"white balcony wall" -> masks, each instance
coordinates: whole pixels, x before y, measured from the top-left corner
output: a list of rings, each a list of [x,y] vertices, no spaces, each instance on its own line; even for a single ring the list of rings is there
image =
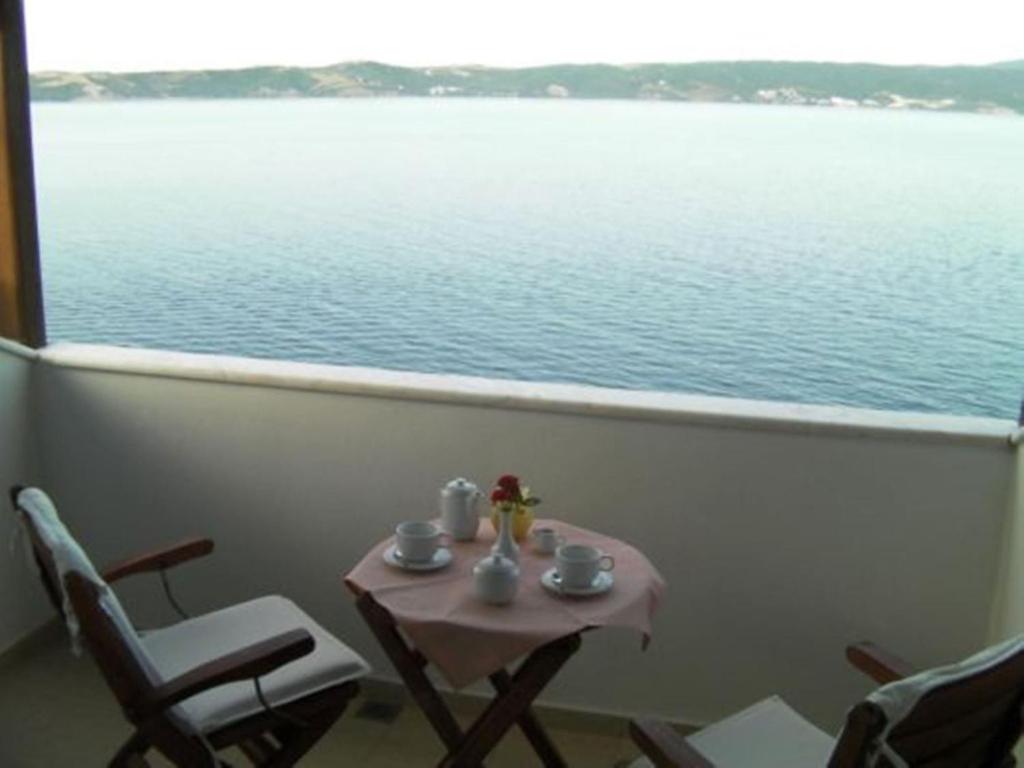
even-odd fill
[[[7,544],[16,531],[14,515],[7,500],[7,491],[12,485],[36,482],[38,478],[32,412],[32,378],[35,352],[4,340],[0,340],[0,442],[0,485],[5,524],[0,527],[4,549],[0,553],[0,654],[37,627],[50,616],[42,587],[34,570],[19,547],[9,552]]]
[[[924,666],[952,660],[979,649],[991,636],[1015,458],[1005,439],[1010,422],[904,415],[466,379],[91,348],[57,347],[45,352],[40,372],[46,481],[86,547],[101,561],[197,533],[217,540],[214,556],[175,575],[184,603],[200,611],[271,591],[286,594],[369,657],[382,677],[394,674],[363,626],[341,583],[341,575],[400,520],[432,516],[440,484],[459,474],[487,483],[502,472],[519,472],[544,499],[543,513],[627,539],[648,554],[669,582],[650,650],[641,653],[638,636],[612,630],[588,633],[582,649],[546,693],[547,702],[624,712],[651,712],[699,724],[776,692],[830,729],[869,685],[844,666],[843,647],[850,641],[873,638]],[[147,620],[163,614],[157,581],[143,578],[124,592],[135,614]]]
[[[993,614],[993,640],[1000,640],[1024,633],[1024,451],[1017,448],[1016,459],[1008,512],[1003,541],[1002,571],[997,582],[996,602]],[[1024,429],[1018,431],[1013,441],[1019,442],[1024,435]]]

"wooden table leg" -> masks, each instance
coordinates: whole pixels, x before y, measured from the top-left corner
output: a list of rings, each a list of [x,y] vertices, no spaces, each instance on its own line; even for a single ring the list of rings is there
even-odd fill
[[[527,713],[533,701],[580,646],[581,640],[578,634],[573,634],[542,646],[530,655],[511,678],[509,687],[494,699],[472,726],[459,746],[440,763],[441,768],[472,768],[479,765],[511,727]],[[544,733],[543,740],[544,746],[551,745],[539,724],[534,719],[531,726],[527,726],[535,735]],[[549,763],[545,761],[545,765],[564,766],[562,759],[555,751],[554,756],[559,762]],[[544,760],[546,756],[538,750],[538,754]]]
[[[530,654],[513,676],[503,669],[491,675],[490,680],[498,694],[465,734],[424,671],[426,660],[420,652],[410,647],[400,633],[390,613],[376,602],[368,592],[356,598],[356,606],[400,675],[418,705],[430,722],[448,750],[448,754],[439,764],[445,768],[477,768],[512,726],[517,723],[546,768],[566,768],[567,764],[530,708],[533,701],[581,645],[580,634],[570,635],[547,644]]]
[[[420,708],[428,719],[450,753],[458,748],[464,740],[463,731],[425,673],[418,653],[411,649],[399,633],[390,613],[378,604],[369,593],[364,593],[356,599],[356,605]]]
[[[546,768],[567,768],[566,762],[532,710],[527,708],[518,719],[518,724],[524,735],[528,740]],[[504,668],[490,676],[491,684],[499,694],[506,694],[512,687],[512,677]]]

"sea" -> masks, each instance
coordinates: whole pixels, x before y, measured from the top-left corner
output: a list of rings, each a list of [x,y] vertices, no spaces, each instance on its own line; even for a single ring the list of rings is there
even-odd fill
[[[32,105],[46,318],[51,342],[72,341],[608,387],[1016,419],[1024,391],[1024,117],[880,110],[626,101],[405,98],[397,99],[176,100]]]

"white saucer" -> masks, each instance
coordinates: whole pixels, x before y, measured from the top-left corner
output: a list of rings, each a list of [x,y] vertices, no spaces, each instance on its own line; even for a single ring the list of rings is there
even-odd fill
[[[431,571],[443,568],[450,564],[453,558],[451,551],[446,548],[438,548],[431,559],[427,561],[411,561],[403,560],[397,550],[397,544],[392,544],[383,552],[383,559],[390,565],[403,570],[416,571]]]
[[[544,573],[541,578],[541,584],[547,589],[555,594],[568,596],[581,597],[600,595],[610,590],[615,582],[612,573],[608,571],[600,571],[591,584],[584,587],[568,587],[561,584],[556,568],[551,568]]]

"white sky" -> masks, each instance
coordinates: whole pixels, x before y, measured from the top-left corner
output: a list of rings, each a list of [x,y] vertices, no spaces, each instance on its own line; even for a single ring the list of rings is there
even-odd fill
[[[264,64],[315,65],[362,59],[417,65],[471,63],[514,66],[562,62],[620,62],[762,59],[865,61],[888,63],[983,63],[1024,57],[1024,0],[624,0],[609,2],[603,0],[26,0],[30,69],[122,70],[225,68]]]

